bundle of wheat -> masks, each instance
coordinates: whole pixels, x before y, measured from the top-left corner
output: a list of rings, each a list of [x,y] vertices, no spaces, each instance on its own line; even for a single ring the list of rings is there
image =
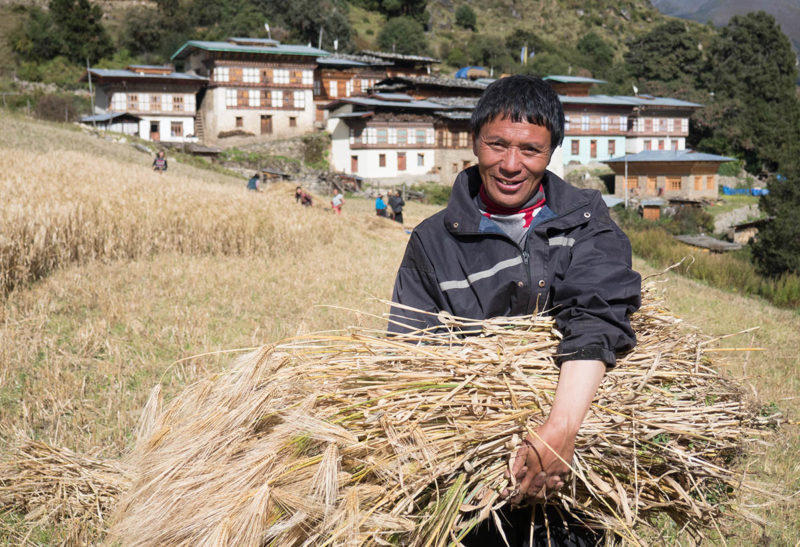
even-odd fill
[[[548,413],[559,374],[552,359],[559,337],[546,317],[517,317],[476,323],[444,317],[453,330],[479,326],[485,335],[465,338],[424,332],[401,340],[362,330],[290,340],[243,357],[228,373],[192,385],[162,411],[155,411],[129,461],[139,473],[120,503],[113,533],[126,544],[215,545],[450,544],[505,503],[497,493],[509,485],[505,475],[514,441],[534,429]],[[736,506],[734,492],[748,484],[726,466],[762,428],[757,407],[739,386],[710,369],[698,337],[677,332],[677,321],[651,301],[633,318],[640,345],[607,374],[577,439],[572,486],[548,501],[566,509],[578,507],[589,522],[635,543],[641,542],[640,531],[664,513],[690,533],[699,536],[724,515],[753,518]]]

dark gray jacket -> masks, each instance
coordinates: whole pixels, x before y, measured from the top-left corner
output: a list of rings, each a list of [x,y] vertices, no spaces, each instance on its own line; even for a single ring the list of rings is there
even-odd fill
[[[547,203],[534,218],[523,249],[510,239],[493,221],[481,215],[474,200],[481,183],[476,165],[458,174],[447,208],[425,220],[413,231],[395,283],[392,301],[429,312],[446,311],[456,316],[479,319],[501,316],[517,316],[542,311],[552,315],[563,338],[559,346],[557,362],[573,359],[600,359],[610,366],[616,363],[615,353],[626,351],[636,344],[628,316],[640,306],[641,277],[631,267],[631,247],[626,236],[611,219],[599,191],[576,189],[548,171],[542,181]],[[392,306],[392,319],[410,327],[389,323],[391,333],[438,325],[437,317],[412,312]]]

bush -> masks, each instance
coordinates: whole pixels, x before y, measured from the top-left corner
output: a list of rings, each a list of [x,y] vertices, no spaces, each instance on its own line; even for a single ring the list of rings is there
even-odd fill
[[[721,176],[731,177],[735,177],[739,176],[740,172],[744,167],[744,162],[741,160],[737,160],[735,161],[729,162],[721,164],[718,170],[717,174]]]
[[[70,122],[77,121],[80,116],[81,106],[82,106],[75,96],[67,95],[52,94],[42,96],[38,101],[34,109],[34,115],[39,118],[50,121],[65,122]]]
[[[455,24],[467,29],[474,30],[476,29],[477,19],[475,12],[467,5],[463,4],[457,8],[455,12]]]
[[[425,203],[437,205],[446,205],[450,197],[450,195],[453,187],[434,182],[417,183],[410,188],[412,191],[421,192],[424,194],[423,202]]]
[[[328,163],[327,155],[330,144],[330,136],[326,133],[315,133],[301,137],[305,147],[303,161],[311,168],[323,170],[327,170],[329,166]]]

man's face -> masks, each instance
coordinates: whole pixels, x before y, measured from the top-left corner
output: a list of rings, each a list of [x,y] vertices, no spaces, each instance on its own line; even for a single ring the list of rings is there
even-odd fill
[[[546,127],[526,122],[514,122],[507,118],[498,117],[484,124],[473,143],[473,150],[478,159],[479,171],[485,188],[490,198],[498,205],[511,209],[518,209],[528,201],[536,192],[541,181],[551,156],[551,133]]]

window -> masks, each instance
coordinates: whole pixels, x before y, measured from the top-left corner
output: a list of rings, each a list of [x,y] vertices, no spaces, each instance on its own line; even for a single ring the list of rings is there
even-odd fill
[[[352,95],[353,91],[353,84],[352,80],[349,80],[345,82],[345,96],[349,97]]]
[[[425,129],[416,129],[415,132],[415,140],[417,144],[424,144],[426,141],[426,133]]]
[[[242,71],[243,83],[259,83],[259,76],[257,68],[243,68]]]
[[[435,132],[433,128],[429,128],[427,129],[426,130],[426,141],[425,139],[426,144],[431,145],[435,144]]]
[[[636,121],[636,131],[639,132],[644,132],[645,130],[645,122],[644,118],[637,118]]]
[[[425,158],[424,154],[420,153],[421,154],[417,154],[417,165],[421,167],[424,167],[424,162]]]
[[[653,132],[653,118],[645,118],[644,121],[644,132],[651,133]]]
[[[297,127],[297,117],[295,116],[290,116],[289,119],[289,127]]]
[[[681,176],[667,176],[666,179],[667,189],[671,191],[681,191]]]
[[[634,189],[638,188],[638,176],[629,176],[627,179],[627,186],[628,190]]]
[[[248,90],[248,105],[251,107],[260,107],[260,94],[259,90]]]
[[[390,127],[388,130],[388,143],[391,144],[397,144],[397,132],[396,128]]]
[[[334,80],[330,80],[332,81],[329,81],[329,96],[333,98],[338,97],[338,81]]]
[[[150,108],[152,112],[160,112],[162,108],[161,105],[161,95],[157,94],[153,94],[150,99],[151,105],[150,103]],[[191,99],[192,103],[192,108],[194,108],[194,95],[188,95]]]
[[[619,121],[619,130],[624,132],[627,131],[628,127],[628,120],[627,116],[620,116]]]
[[[112,95],[111,106],[112,111],[118,112],[125,111],[127,102],[126,99],[126,95],[123,93],[115,93]]]
[[[660,132],[666,132],[667,130],[667,120],[663,118],[662,117],[659,121],[659,128]]]
[[[302,73],[302,80],[301,80],[303,85],[312,85],[313,81],[313,71],[311,70],[303,70]]]
[[[162,111],[167,112],[171,112],[173,107],[172,102],[172,95],[171,95],[166,94],[162,95]]]
[[[471,164],[472,163],[468,160],[463,160],[462,163],[462,169],[467,169]]]
[[[136,94],[128,94],[127,98],[128,100],[127,109],[130,111],[134,111],[138,110],[138,95]]]
[[[361,91],[362,93],[366,93],[368,91],[369,87],[369,80],[363,79],[362,79],[360,83],[361,85]]]
[[[399,129],[397,129],[397,140],[398,144],[406,144],[408,136],[407,138],[408,133],[407,129],[403,128]]]
[[[229,82],[229,67],[215,67],[213,73],[213,77],[214,81],[219,82]]]
[[[581,119],[581,130],[584,131],[588,131],[589,129],[589,116],[582,116]]]
[[[681,132],[683,133],[687,133],[688,131],[688,120],[687,118],[683,118],[682,120],[681,118]]]
[[[305,91],[293,91],[294,107],[296,109],[305,109]]]
[[[571,151],[572,155],[579,155],[580,153],[580,141],[577,139],[572,139],[571,142]]]
[[[149,94],[141,94],[139,97],[139,106],[141,111],[149,111],[150,107],[149,102]]]
[[[379,155],[379,167],[385,167],[386,165],[386,154],[382,154],[384,153],[380,154]]]
[[[273,79],[274,83],[279,84],[287,84],[290,82],[289,69],[273,69]]]
[[[694,175],[694,189],[695,191],[699,191],[703,190],[704,184],[703,176],[698,175]]]
[[[602,116],[601,119],[601,131],[608,131],[609,127],[609,118],[606,116]]]
[[[185,110],[188,112],[194,112],[196,108],[195,99],[195,95],[193,94],[186,94],[185,97]]]
[[[679,146],[679,141],[677,140],[673,140],[671,144],[672,144],[672,150],[677,151]]]
[[[564,129],[565,131],[569,131],[570,129],[570,116],[565,116],[565,120]]]
[[[661,150],[665,150],[665,143],[663,139],[659,139],[658,144],[658,149]]]
[[[653,176],[647,176],[646,187],[646,192],[648,195],[652,195],[656,194],[657,190],[657,177]]]
[[[459,170],[458,163],[454,163],[456,162],[452,163],[452,171],[453,173],[457,173]]]
[[[713,175],[708,175],[706,178],[706,189],[709,190],[714,190],[715,184],[715,179],[716,175],[711,174]]]
[[[178,112],[182,112],[184,109],[184,99],[183,95],[173,95],[172,98],[172,110]]]
[[[668,119],[667,120],[667,131],[671,133],[674,132],[674,119],[670,118]]]
[[[243,117],[239,116],[238,115],[235,119],[235,124],[237,128],[239,128],[243,127]]]
[[[274,108],[283,108],[283,91],[276,90],[271,92],[271,106]]]
[[[609,140],[608,143],[608,147],[607,152],[609,157],[613,157],[614,156],[616,152],[615,147],[616,149],[616,142],[613,140]]]
[[[171,137],[183,137],[183,123],[179,121],[172,121],[171,124]]]
[[[317,96],[321,94],[321,83],[318,79],[313,82],[313,94]]]
[[[649,139],[643,141],[643,146],[644,150],[648,151],[652,149],[652,144],[650,140]]]
[[[590,143],[590,157],[592,158],[596,158],[597,156],[597,140],[591,140]]]
[[[377,131],[377,143],[380,144],[387,144],[388,142],[388,130],[384,128],[378,128]]]
[[[468,147],[468,132],[466,131],[460,131],[458,134],[458,146],[462,148],[464,148]]]

